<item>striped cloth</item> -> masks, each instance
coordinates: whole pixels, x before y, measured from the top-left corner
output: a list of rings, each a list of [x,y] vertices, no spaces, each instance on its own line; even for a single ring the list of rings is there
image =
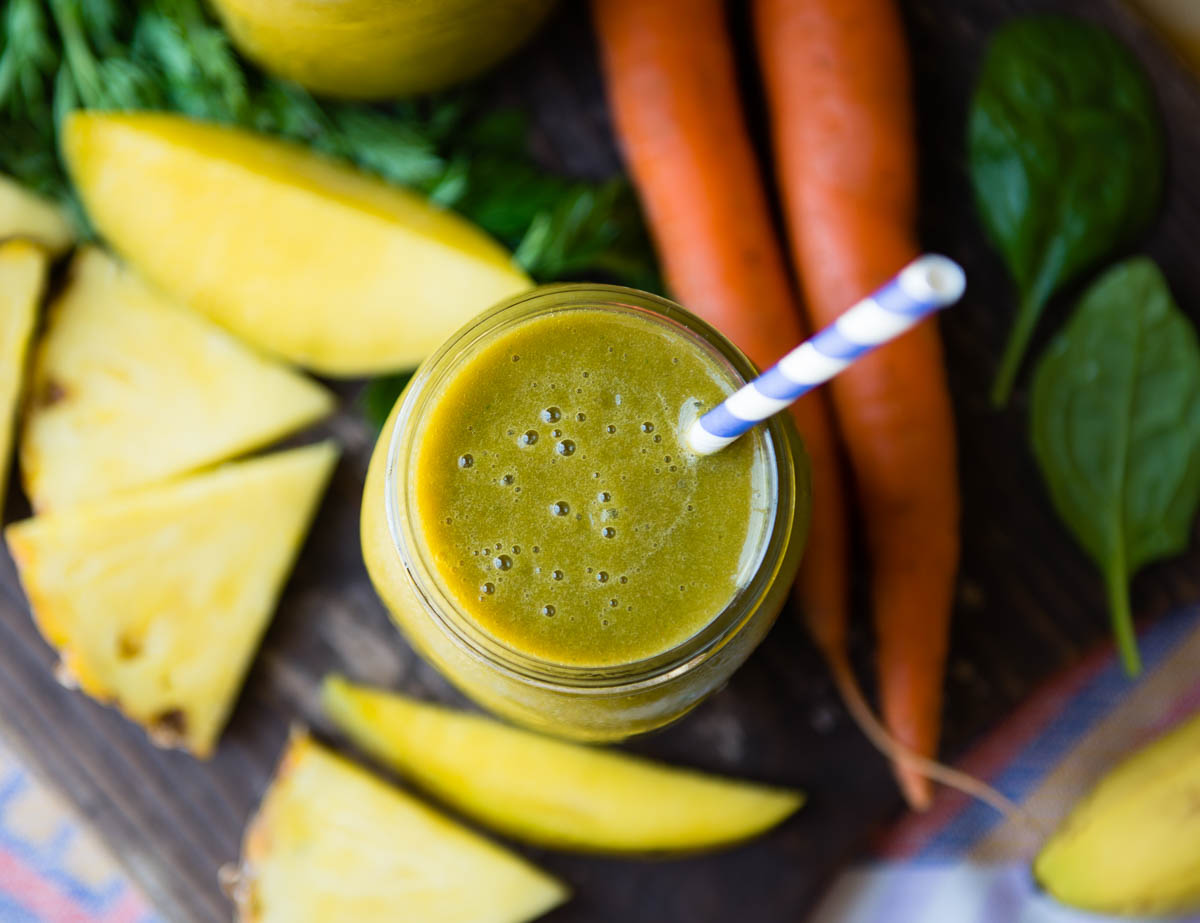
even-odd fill
[[[0,739],[0,923],[159,923],[159,919],[89,829],[80,824],[71,807],[32,776]]]

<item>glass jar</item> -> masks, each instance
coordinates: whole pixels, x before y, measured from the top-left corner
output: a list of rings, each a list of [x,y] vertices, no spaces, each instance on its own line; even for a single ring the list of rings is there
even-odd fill
[[[411,492],[413,456],[439,385],[495,337],[528,319],[567,309],[586,308],[622,312],[651,324],[667,324],[711,356],[715,371],[734,389],[756,373],[748,360],[711,326],[663,298],[615,286],[565,285],[541,288],[499,304],[465,326],[422,364],[397,402],[378,439],[366,481],[361,520],[363,553],[372,581],[402,632],[419,652],[463,692],[490,711],[537,730],[585,741],[612,741],[660,727],[681,716],[723,685],[763,638],[785,602],[802,554],[810,507],[808,458],[787,414],[780,414],[742,438],[755,440],[773,502],[763,520],[756,564],[728,604],[694,635],[668,651],[637,662],[599,668],[558,664],[530,657],[485,632],[447,593],[421,548]]]

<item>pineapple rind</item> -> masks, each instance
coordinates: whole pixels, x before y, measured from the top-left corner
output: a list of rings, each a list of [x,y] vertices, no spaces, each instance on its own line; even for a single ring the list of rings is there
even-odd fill
[[[335,445],[327,442],[238,463],[91,504],[41,516],[9,526],[6,536],[36,621],[47,640],[61,651],[64,664],[84,692],[111,704],[148,729],[156,743],[183,747],[202,757],[209,755],[232,706],[338,455]]]
[[[242,923],[328,923],[332,921],[379,923],[406,920],[446,923],[519,923],[536,918],[567,899],[566,887],[517,856],[463,827],[314,742],[305,734],[295,734],[257,814],[246,830],[237,896]]]
[[[70,283],[52,307],[46,332],[36,350],[29,411],[22,432],[21,467],[26,490],[36,511],[43,512],[94,500],[204,467],[261,447],[322,417],[332,409],[333,398],[324,388],[292,370],[260,356],[199,315],[169,301],[100,249],[84,248],[72,263]]]

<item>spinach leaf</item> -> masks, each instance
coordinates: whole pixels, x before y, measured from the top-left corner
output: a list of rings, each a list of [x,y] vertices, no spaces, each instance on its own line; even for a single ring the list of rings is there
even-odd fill
[[[1128,673],[1136,674],[1140,668],[1128,597],[1129,579],[1144,563],[1185,550],[1200,499],[1200,349],[1194,329],[1175,304],[1160,271],[1151,260],[1139,256],[1110,269],[1084,294],[1074,315],[1040,360],[1033,377],[1031,434],[1034,452],[1058,513],[1103,572],[1117,645]]]
[[[994,405],[1006,404],[1036,322],[1050,296],[1060,287],[1142,233],[1158,208],[1163,184],[1163,134],[1151,87],[1139,64],[1122,44],[1100,27],[1060,16],[1033,16],[1008,22],[993,38],[972,103],[968,126],[968,157],[974,192],[987,232],[1004,257],[1019,292],[1019,308],[991,393]]]

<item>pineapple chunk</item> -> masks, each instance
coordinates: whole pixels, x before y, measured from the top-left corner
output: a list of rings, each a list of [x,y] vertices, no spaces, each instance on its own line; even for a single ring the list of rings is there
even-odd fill
[[[302,148],[243,131],[164,114],[75,112],[65,121],[62,145],[71,173],[93,222],[112,245],[165,290],[259,347],[330,376],[352,376],[412,367],[472,316],[531,285],[504,249],[466,221],[405,190],[397,188]]]
[[[58,256],[70,248],[74,241],[74,229],[65,214],[52,202],[28,190],[11,178],[0,173],[0,239],[19,238],[30,240],[42,246],[53,256]]]
[[[33,397],[22,437],[21,464],[25,488],[36,511],[43,512],[105,497],[221,461],[269,443],[328,413],[334,404],[328,391],[298,373],[257,355],[205,319],[164,299],[102,251],[89,247],[76,256],[68,287],[52,308],[48,329],[37,350],[31,393]]]
[[[38,625],[49,642],[60,650],[65,670],[90,696],[116,704],[127,716],[146,727],[158,745],[181,746],[202,757],[211,754],[292,565],[338,453],[333,443],[322,443],[248,461],[11,525],[5,534]]]
[[[339,677],[327,677],[322,690],[323,706],[332,719],[357,745],[465,815],[515,838],[558,848],[608,852],[644,852],[697,850],[744,840],[776,825],[800,807],[804,797],[796,791],[725,779],[659,765],[637,757],[554,740],[484,718],[353,685]]]
[[[21,386],[26,363],[26,354],[34,327],[39,302],[44,288],[48,259],[46,253],[39,247],[23,241],[0,242],[0,516],[2,516],[7,483],[13,426],[21,393]]]
[[[301,735],[295,735],[258,812],[245,833],[242,864],[233,891],[242,923],[390,923],[401,920],[446,923],[518,923],[538,917],[567,899],[565,887],[524,860],[468,830]]]

